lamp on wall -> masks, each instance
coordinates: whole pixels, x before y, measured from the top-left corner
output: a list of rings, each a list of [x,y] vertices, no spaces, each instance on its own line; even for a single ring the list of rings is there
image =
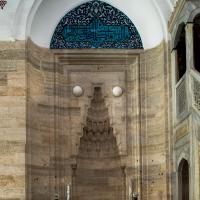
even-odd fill
[[[81,97],[82,96],[84,92],[81,86],[77,85],[73,87],[72,92],[75,97]]]
[[[59,200],[59,195],[60,194],[56,193],[54,195],[54,200]]]
[[[0,5],[1,9],[3,9],[7,3],[7,1],[5,0],[0,0]]]
[[[118,97],[122,96],[123,92],[123,89],[121,87],[117,86],[115,86],[112,91],[113,93],[113,94],[114,97]]]

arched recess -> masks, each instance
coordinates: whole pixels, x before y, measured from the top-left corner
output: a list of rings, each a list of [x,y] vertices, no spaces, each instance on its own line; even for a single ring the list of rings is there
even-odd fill
[[[200,12],[194,19],[193,35],[194,53],[194,67],[199,73],[200,71]]]
[[[134,24],[137,28],[140,34],[143,44],[144,49],[150,49],[160,44],[163,40],[167,40],[167,34],[166,30],[168,17],[169,17],[171,10],[167,2],[166,1],[161,4],[153,4],[151,1],[147,0],[142,1],[138,0],[122,0],[105,0],[103,1],[113,6],[123,12]],[[66,13],[75,8],[83,3],[88,2],[88,0],[61,0],[57,1],[53,0],[30,0],[34,1],[30,7],[29,13],[26,19],[26,38],[30,38],[34,43],[41,47],[49,48],[50,42],[55,29],[59,22]],[[148,15],[144,15],[141,13],[148,13]],[[18,22],[16,22],[16,27],[18,27]],[[161,20],[161,15],[163,16],[163,20]],[[21,28],[17,31],[20,32]],[[45,28],[43,27],[45,23]],[[154,1],[157,2],[157,0]]]
[[[187,160],[183,159],[182,159],[178,167],[178,200],[189,200],[189,164]]]
[[[177,82],[182,78],[186,71],[186,41],[185,24],[183,23],[181,24],[180,24],[177,32],[174,45],[174,49],[176,49],[176,80]]]
[[[66,14],[60,21],[56,28],[51,40],[50,49],[59,49],[84,48],[100,48],[139,49],[143,49],[142,41],[137,29],[130,19],[123,13],[119,10],[107,3],[98,0],[94,0],[83,4],[75,8]]]

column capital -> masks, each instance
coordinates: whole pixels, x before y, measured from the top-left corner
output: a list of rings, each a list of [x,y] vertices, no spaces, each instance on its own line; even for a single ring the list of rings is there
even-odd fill
[[[188,22],[189,23],[186,23],[185,28],[186,32],[188,29],[193,29],[194,23],[192,23]]]
[[[193,43],[193,28],[194,24],[193,23],[189,23],[189,22],[185,25],[186,39],[186,47],[187,63],[187,71],[191,71],[189,70],[194,67],[194,62],[193,58],[194,54]]]

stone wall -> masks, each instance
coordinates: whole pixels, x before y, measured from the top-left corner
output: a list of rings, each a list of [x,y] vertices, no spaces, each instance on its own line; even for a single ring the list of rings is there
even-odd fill
[[[54,195],[51,191],[59,193],[63,199],[66,182],[71,183],[71,164],[76,163],[76,157],[86,113],[92,94],[91,83],[95,83],[95,77],[104,82],[104,90],[113,128],[117,128],[115,132],[118,146],[121,153],[121,165],[126,165],[126,173],[127,177],[126,184],[127,189],[126,193],[127,197],[131,186],[130,182],[134,181],[134,190],[142,195],[142,199],[164,199],[170,195],[169,187],[169,178],[170,174],[168,170],[169,159],[168,150],[168,111],[169,107],[168,102],[168,73],[166,60],[167,52],[165,43],[154,49],[143,52],[135,52],[135,61],[131,60],[127,50],[125,61],[118,59],[115,64],[114,57],[109,69],[109,59],[103,62],[101,51],[98,57],[96,53],[90,58],[91,51],[86,50],[85,52],[73,50],[72,51],[58,50],[50,51],[46,49],[42,49],[30,43],[29,49],[30,57],[28,60],[29,68],[28,86],[29,90],[28,122],[29,126],[30,148],[30,170],[28,175],[32,177],[29,186],[33,190],[29,192],[33,199],[47,199],[48,195]],[[113,100],[109,92],[105,90],[114,84],[120,83],[126,88],[127,96],[127,101]],[[74,84],[82,85],[85,90],[84,96],[78,99],[71,96],[71,89]],[[131,71],[125,75],[125,80],[122,72],[113,72],[117,69],[122,70],[122,66],[130,67]],[[123,118],[124,106],[125,104],[127,114]],[[119,83],[115,82],[115,77],[121,77]],[[127,120],[126,129],[123,128],[124,121]],[[109,70],[103,76],[104,70]],[[113,76],[108,76],[111,71]],[[140,67],[137,66],[140,61]]]
[[[0,84],[0,95],[1,115],[2,119],[0,123],[1,129],[0,133],[3,150],[0,159],[1,174],[0,179],[0,199],[25,199],[25,187],[27,191],[26,199],[41,200],[50,199],[56,194],[60,194],[60,199],[64,198],[66,186],[72,184],[72,166],[78,162],[76,158],[88,108],[95,84],[102,84],[96,82],[95,77],[105,82],[102,86],[105,99],[120,154],[119,167],[125,167],[126,179],[126,193],[127,199],[131,188],[140,195],[142,200],[151,199],[167,199],[170,192],[168,188],[169,184],[169,171],[168,138],[169,134],[168,127],[168,82],[169,77],[166,60],[166,47],[164,43],[154,49],[146,51],[119,51],[103,53],[99,50],[91,57],[86,57],[92,54],[92,50],[77,53],[77,51],[57,50],[52,51],[38,47],[29,41],[27,45],[27,58],[25,66],[25,46],[23,42],[1,43]],[[76,83],[80,84],[86,89],[83,97],[78,99],[72,96],[71,92],[72,86]],[[112,90],[105,90],[119,84],[126,90],[122,98],[115,99],[112,95]],[[25,180],[25,165],[27,170]]]
[[[28,58],[27,62],[28,80],[27,84],[28,92],[27,122],[28,126],[27,133],[28,167],[28,195],[29,199],[48,199],[55,194],[59,193],[60,199],[64,198],[66,183],[71,184],[72,172],[71,165],[75,162],[74,158],[78,153],[80,138],[83,133],[83,124],[86,122],[87,110],[90,103],[90,99],[93,94],[93,87],[100,84],[102,87],[112,124],[114,124],[114,133],[117,139],[120,154],[127,158],[122,161],[121,165],[127,164],[127,170],[128,180],[137,174],[133,174],[133,164],[138,157],[138,153],[139,144],[136,135],[139,135],[138,122],[138,77],[137,79],[138,62],[136,58],[138,54],[133,54],[130,52],[116,51],[117,55],[109,51],[108,55],[101,51],[91,52],[93,51],[85,51],[85,54],[78,50],[73,51],[65,50],[60,50],[50,51],[46,49],[39,48],[30,42],[28,45]],[[112,91],[112,86],[120,84],[127,92],[120,98],[113,98]],[[81,85],[84,89],[84,95],[78,99],[72,95],[72,87],[76,84]],[[130,93],[134,88],[137,93]],[[126,110],[126,103],[130,106]],[[133,105],[130,100],[135,100]],[[135,109],[130,107],[134,105]],[[133,142],[135,145],[133,149]],[[134,125],[133,120],[136,122]],[[86,59],[84,58],[86,53]]]
[[[168,112],[169,104],[168,100],[169,96],[169,92],[168,90],[169,84],[167,80],[169,76],[167,61],[167,51],[166,46],[164,43],[157,47],[157,48],[146,51],[142,56],[141,63],[141,68],[140,72],[141,80],[140,84],[141,86],[141,128],[141,146],[142,168],[142,199],[168,199],[171,192],[167,189],[170,184],[170,180],[168,178],[169,173],[168,170],[169,159],[168,154],[169,150],[168,143],[169,132],[168,117],[169,113]]]
[[[54,151],[52,154],[52,150],[54,147],[54,97],[52,91],[54,87],[54,82],[53,84],[54,76],[52,72],[53,71],[45,70],[41,62],[46,60],[41,59],[45,52],[38,52],[37,49],[30,48],[28,42],[27,57],[27,64],[26,62],[27,70],[27,112],[27,178],[27,199],[39,200],[39,199],[43,200],[48,199],[54,195],[54,190],[53,186],[54,178]]]
[[[25,59],[25,42],[0,42],[0,199],[3,200],[9,199],[10,200],[20,200],[25,199],[25,157],[26,129],[26,92]]]

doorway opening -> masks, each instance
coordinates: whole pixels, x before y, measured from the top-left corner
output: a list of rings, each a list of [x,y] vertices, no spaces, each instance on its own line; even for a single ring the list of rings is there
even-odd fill
[[[178,190],[179,196],[178,194],[179,198],[177,199],[182,200],[189,200],[189,165],[187,160],[183,159],[180,163],[179,165],[178,172]]]
[[[176,78],[177,82],[182,78],[186,71],[186,37],[185,28],[185,24],[181,24],[179,28],[179,30],[177,34],[177,43],[176,47],[177,53],[177,58],[176,62],[177,62],[176,74]]]

